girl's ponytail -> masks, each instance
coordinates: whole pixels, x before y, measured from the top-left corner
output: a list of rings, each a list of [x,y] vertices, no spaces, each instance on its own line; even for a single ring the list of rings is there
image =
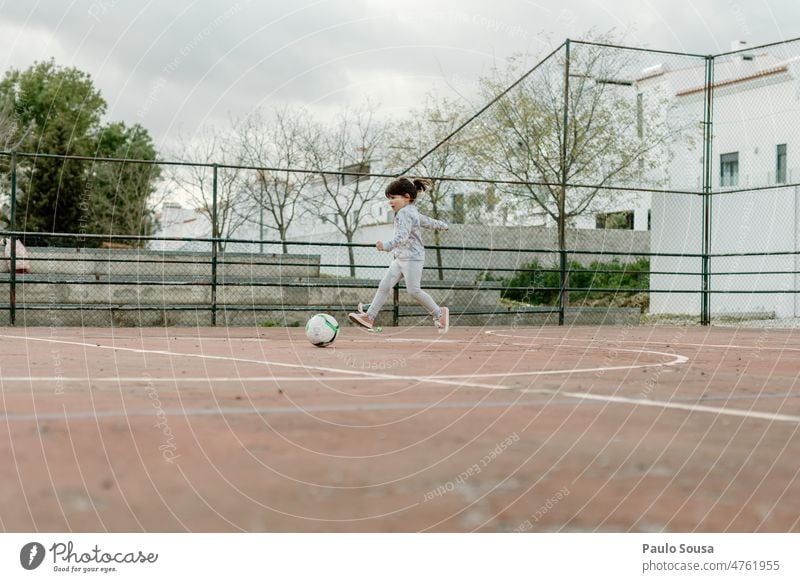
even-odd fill
[[[431,180],[424,178],[419,178],[401,177],[393,181],[386,187],[385,192],[386,198],[395,195],[408,195],[413,202],[419,193],[429,190],[432,186]]]
[[[413,179],[409,178],[418,193],[424,192],[432,187],[432,182],[428,179],[417,178]]]

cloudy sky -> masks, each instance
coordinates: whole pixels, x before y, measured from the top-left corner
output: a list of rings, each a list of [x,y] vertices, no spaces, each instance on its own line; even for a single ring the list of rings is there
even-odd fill
[[[73,66],[90,73],[108,103],[108,119],[144,124],[160,146],[167,146],[179,136],[189,137],[205,124],[223,124],[261,105],[295,103],[323,116],[369,97],[381,103],[384,114],[400,117],[418,102],[419,94],[429,89],[465,99],[479,108],[474,92],[476,78],[514,53],[544,54],[568,37],[580,39],[592,28],[603,31],[613,28],[625,34],[625,44],[704,54],[728,51],[734,39],[760,44],[800,37],[800,20],[796,0],[267,0],[232,0],[225,2],[174,0],[0,0],[0,36],[3,40],[2,68],[25,69],[35,61],[54,58],[58,65]]]

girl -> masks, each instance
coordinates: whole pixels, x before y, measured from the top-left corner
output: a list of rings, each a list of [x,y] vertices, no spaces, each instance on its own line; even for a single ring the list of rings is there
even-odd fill
[[[425,256],[425,251],[421,236],[420,227],[438,230],[448,230],[448,225],[442,221],[432,219],[418,212],[415,203],[418,194],[431,186],[430,181],[403,177],[395,180],[386,187],[385,194],[389,200],[389,204],[395,213],[393,238],[388,241],[377,241],[376,248],[380,251],[393,252],[394,259],[378,288],[367,312],[363,313],[351,313],[347,316],[354,323],[368,329],[373,329],[373,323],[395,284],[404,277],[408,294],[427,309],[434,319],[434,323],[442,334],[449,330],[449,311],[447,307],[440,307],[434,301],[420,286]]]

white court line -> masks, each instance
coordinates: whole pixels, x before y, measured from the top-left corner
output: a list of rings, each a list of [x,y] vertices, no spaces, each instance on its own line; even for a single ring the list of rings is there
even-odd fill
[[[612,403],[631,404],[639,406],[648,406],[669,409],[685,410],[692,412],[703,412],[723,415],[782,422],[788,422],[800,424],[800,416],[737,409],[733,408],[722,408],[703,405],[683,404],[673,402],[657,401],[644,399],[630,398],[619,396],[603,395],[581,392],[560,392],[560,396],[589,400],[594,400]]]
[[[242,363],[253,363],[263,365],[308,371],[312,370],[364,377],[374,379],[398,381],[413,381],[425,383],[433,383],[461,387],[470,387],[494,390],[510,390],[516,388],[512,386],[507,386],[441,379],[434,376],[402,376],[357,370],[351,370],[318,366],[278,362],[267,360],[260,360],[203,354],[166,351],[124,347],[99,345],[93,342],[83,342],[0,334],[0,338],[33,341],[79,346],[96,349],[177,357],[193,358]],[[324,381],[324,377],[318,378]]]
[[[652,367],[671,366],[682,364],[688,362],[688,357],[679,354],[649,350],[643,350],[615,348],[614,352],[629,352],[637,354],[652,354],[672,358],[672,361],[654,363],[584,368],[571,368],[556,370],[537,370],[533,371],[451,375],[447,374],[438,374],[436,378],[444,379],[510,377],[569,374],[582,373],[592,373],[602,371],[626,370]],[[403,342],[423,342],[423,339],[409,338],[405,339],[387,339],[384,341]],[[504,336],[514,338],[533,339],[522,336]],[[451,340],[455,343],[465,343],[455,340]],[[512,344],[524,347],[526,344]],[[474,344],[481,347],[486,344]]]
[[[162,409],[165,416],[209,416],[243,414],[275,415],[290,414],[385,411],[426,411],[432,409],[480,409],[511,408],[515,406],[573,405],[573,399],[564,399],[557,401],[542,398],[537,400],[486,401],[468,402],[416,402],[372,404],[346,404],[314,405],[303,407],[276,406],[259,408],[251,407],[237,407]],[[68,411],[25,413],[0,413],[0,419],[12,422],[44,420],[85,420],[99,418],[107,418],[152,416],[152,410],[135,411],[99,410],[97,411]]]
[[[654,354],[673,358],[671,361],[628,365],[584,368],[571,368],[551,370],[537,370],[517,372],[507,372],[472,374],[438,375],[434,377],[398,376],[391,375],[381,376],[403,380],[424,378],[427,382],[432,379],[449,380],[477,378],[498,378],[590,373],[602,371],[608,371],[638,369],[651,367],[672,366],[686,363],[688,358],[678,354],[646,350],[636,350],[620,348],[615,348],[616,352],[630,352],[638,354]],[[147,381],[161,382],[192,381],[202,382],[275,381],[296,382],[318,380],[323,381],[372,380],[372,377],[321,377],[317,376],[304,378],[266,376],[262,377],[222,378],[193,377],[156,378],[130,377],[81,378],[49,377],[4,377],[3,381],[82,381],[103,382],[124,381],[128,382]],[[308,369],[314,369],[314,366],[299,366]],[[266,365],[271,365],[269,361],[264,361]]]
[[[564,341],[597,343],[599,347],[603,347],[604,343],[618,344],[619,343],[630,343],[638,345],[647,344],[679,346],[728,349],[763,350],[790,351],[800,351],[800,347],[763,346],[753,345],[693,343],[676,341],[666,339],[662,341],[644,340],[629,340],[582,338],[535,336],[509,335],[501,333],[496,330],[488,330],[483,333],[494,336],[519,339],[553,341],[553,340]]]
[[[604,371],[625,370],[653,367],[670,366],[682,364],[688,362],[688,357],[682,355],[648,350],[634,350],[618,348],[614,350],[620,352],[624,351],[640,354],[654,354],[672,357],[671,361],[647,364],[639,364],[616,366],[610,366],[587,368],[580,368],[557,370],[546,370],[523,372],[511,372],[487,374],[457,375],[439,375],[436,377],[451,379],[463,378],[506,377],[562,374],[583,373]]]
[[[436,378],[455,380],[461,378],[506,378],[522,376],[550,376],[560,374],[573,374],[590,372],[602,372],[614,370],[633,370],[641,368],[650,368],[664,366],[674,366],[688,362],[688,357],[668,352],[658,352],[654,350],[634,350],[622,348],[615,348],[614,352],[631,352],[635,354],[654,354],[660,356],[665,356],[673,359],[666,362],[655,362],[651,364],[633,364],[622,366],[603,366],[591,368],[565,368],[561,370],[532,370],[525,372],[499,372],[487,374],[437,374]],[[421,342],[426,340],[415,338],[408,338],[404,339],[384,339],[388,342]],[[452,343],[466,343],[458,340],[436,340],[441,341],[448,341]],[[533,339],[522,336],[503,336],[512,338]],[[528,344],[511,344],[525,348]],[[488,344],[475,344],[476,347],[482,347]],[[504,344],[491,344],[499,347]]]
[[[399,376],[395,375],[295,364],[200,354],[174,352],[110,346],[100,346],[94,343],[57,340],[10,335],[0,335],[0,338],[31,340],[82,346],[91,348],[184,357],[240,362],[259,363],[264,365],[297,369],[327,371],[374,378],[423,382],[469,387],[487,388],[494,390],[507,390],[516,388],[512,386],[460,382],[431,377]],[[702,405],[681,404],[665,401],[632,399],[618,396],[572,392],[566,393],[553,390],[550,394],[585,400],[596,400],[620,404],[633,404],[695,412],[711,413],[721,416],[729,416],[768,420],[774,422],[788,422],[796,424],[800,423],[800,416],[727,408],[713,407]],[[524,336],[515,336],[522,339],[534,339]],[[543,389],[543,393],[549,392]]]
[[[416,343],[424,342],[428,344],[443,343],[450,343],[466,345],[470,343],[468,340],[453,340],[437,338],[422,338],[418,339],[414,338],[382,338],[385,342]],[[366,340],[353,340],[356,341],[368,341]],[[485,345],[483,344],[474,344],[477,345]]]
[[[467,387],[474,387],[493,390],[507,390],[519,387],[468,382],[459,382],[460,379],[479,378],[497,378],[586,373],[592,373],[602,371],[636,369],[685,363],[689,358],[674,354],[644,350],[631,350],[617,349],[617,351],[628,351],[636,353],[648,353],[662,355],[674,358],[671,362],[618,366],[583,368],[569,368],[558,370],[536,370],[524,372],[503,372],[487,374],[446,375],[426,376],[403,376],[371,372],[360,370],[351,370],[309,365],[284,363],[267,360],[258,360],[191,353],[173,352],[169,351],[99,345],[93,342],[85,342],[58,340],[43,338],[0,335],[0,338],[23,339],[88,347],[98,349],[113,350],[162,355],[188,357],[235,362],[254,363],[270,366],[283,367],[292,369],[313,370],[365,377],[375,379],[427,382]]]
[[[60,376],[50,377],[16,376],[18,377],[3,377],[2,382],[56,382],[60,381],[67,382],[149,382],[160,383],[183,382],[257,382],[273,381],[288,382],[326,381],[365,381],[374,379],[365,377],[330,377],[324,376],[302,377],[288,377],[274,376],[252,377],[154,377],[149,376],[145,377],[64,377]]]
[[[561,396],[586,400],[593,400],[611,403],[640,405],[668,409],[684,410],[692,412],[699,412],[738,417],[768,420],[772,422],[788,422],[800,425],[800,416],[740,409],[715,407],[697,404],[682,404],[674,402],[631,398],[619,396],[597,394],[581,392],[553,392]],[[500,333],[495,330],[486,330],[485,334],[516,339],[543,340],[562,340],[570,338],[555,338],[535,337]],[[683,344],[672,342],[660,342],[648,341],[638,342],[631,340],[624,343],[635,343],[640,344],[645,343],[679,345],[689,345],[702,346],[705,344]],[[592,338],[576,339],[570,341],[597,342]],[[753,349],[753,346],[725,346],[721,345],[715,347],[740,347],[744,349]],[[631,351],[617,348],[615,351]],[[524,388],[521,392],[528,392]]]

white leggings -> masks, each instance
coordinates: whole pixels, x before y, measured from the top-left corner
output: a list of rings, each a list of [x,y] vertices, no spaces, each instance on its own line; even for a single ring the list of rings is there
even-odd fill
[[[438,318],[441,314],[441,309],[431,297],[420,286],[424,262],[425,261],[394,259],[379,285],[367,312],[368,316],[374,320],[387,300],[393,288],[401,278],[405,279],[407,293],[415,300],[426,308],[431,315]]]

